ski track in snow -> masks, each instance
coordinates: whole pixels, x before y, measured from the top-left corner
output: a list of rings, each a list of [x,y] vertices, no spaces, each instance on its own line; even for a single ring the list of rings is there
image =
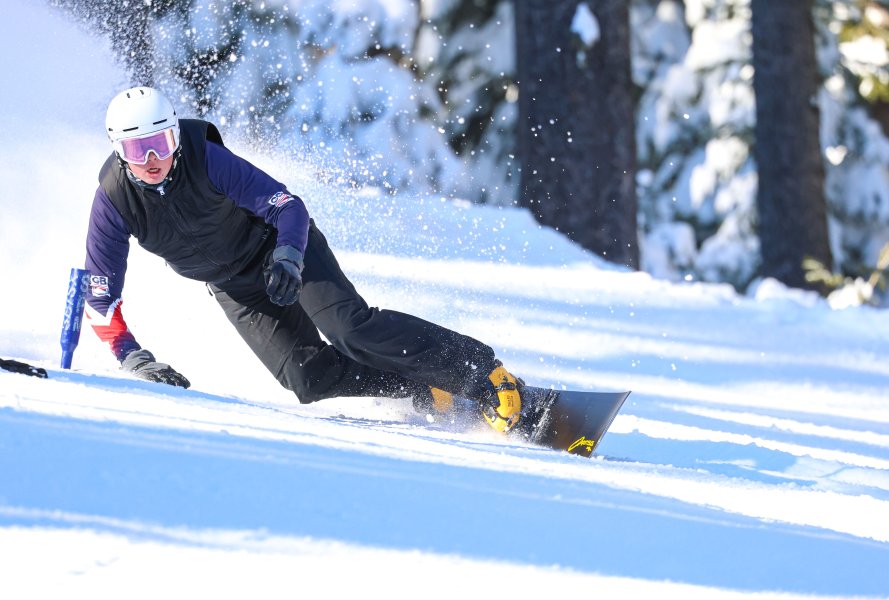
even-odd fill
[[[0,121],[17,159],[0,160],[3,256],[4,294],[0,295],[0,355],[46,367],[51,378],[39,380],[0,371],[0,597],[9,598],[84,597],[286,597],[315,592],[329,597],[378,591],[396,597],[506,594],[511,598],[593,593],[622,597],[889,597],[889,321],[885,312],[863,309],[836,312],[804,295],[774,293],[758,300],[739,297],[726,286],[668,283],[606,265],[551,232],[543,231],[524,211],[330,189],[313,177],[312,166],[257,155],[252,158],[302,196],[368,303],[414,313],[489,342],[509,367],[532,384],[580,389],[633,391],[593,460],[510,443],[482,428],[466,431],[465,423],[427,423],[405,400],[339,399],[305,406],[280,387],[243,345],[203,286],[179,278],[133,243],[124,308],[139,342],[188,376],[194,387],[186,391],[126,378],[90,331],[85,331],[71,372],[58,370],[58,335],[68,270],[79,265],[96,170],[108,152],[101,132],[104,104],[126,81],[104,46],[42,8],[25,3],[0,22],[0,51],[19,58],[3,74],[6,106]],[[44,160],[56,148],[74,148],[63,166]],[[68,95],[28,93],[30,88],[69,90]]]

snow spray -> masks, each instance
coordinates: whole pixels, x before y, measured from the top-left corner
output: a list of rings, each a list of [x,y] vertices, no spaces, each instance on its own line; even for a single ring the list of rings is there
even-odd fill
[[[62,351],[61,368],[70,370],[74,352],[79,342],[80,333],[86,294],[89,284],[89,270],[72,268],[70,274],[64,315],[61,334],[61,345]]]

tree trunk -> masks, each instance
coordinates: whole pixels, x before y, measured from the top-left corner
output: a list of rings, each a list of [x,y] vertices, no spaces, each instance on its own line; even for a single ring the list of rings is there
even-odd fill
[[[636,162],[633,89],[630,70],[629,3],[624,0],[599,0],[591,3],[574,0],[516,0],[517,64],[519,91],[518,151],[521,165],[520,204],[529,207],[539,222],[555,228],[584,247],[613,262],[638,269],[635,178]],[[576,14],[590,8],[599,26],[599,39],[588,46],[571,28]]]
[[[752,17],[754,84],[756,99],[755,158],[757,163],[759,184],[757,198],[763,274],[795,287],[813,287],[806,281],[802,262],[807,257],[815,258],[831,269],[832,263],[827,224],[827,211],[824,190],[825,171],[820,148],[819,128],[820,122],[817,95],[819,85],[815,53],[812,0],[752,0]]]

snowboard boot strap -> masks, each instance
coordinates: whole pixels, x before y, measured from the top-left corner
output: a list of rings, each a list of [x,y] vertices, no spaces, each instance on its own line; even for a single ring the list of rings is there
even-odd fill
[[[521,393],[520,388],[524,384],[508,372],[499,362],[488,378],[491,384],[490,392],[487,398],[482,400],[480,406],[483,417],[490,426],[498,432],[507,433],[519,423],[521,416]]]

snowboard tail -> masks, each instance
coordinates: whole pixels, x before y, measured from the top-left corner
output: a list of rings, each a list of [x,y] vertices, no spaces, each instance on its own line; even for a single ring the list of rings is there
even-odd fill
[[[40,378],[47,378],[47,374],[46,370],[40,367],[35,367],[29,364],[13,360],[8,360],[0,358],[0,368],[15,373],[23,374]]]
[[[555,390],[526,386],[522,395],[523,403],[522,420],[513,434],[518,434],[532,444],[559,450],[586,457],[592,456],[630,392],[587,392],[564,390]]]

